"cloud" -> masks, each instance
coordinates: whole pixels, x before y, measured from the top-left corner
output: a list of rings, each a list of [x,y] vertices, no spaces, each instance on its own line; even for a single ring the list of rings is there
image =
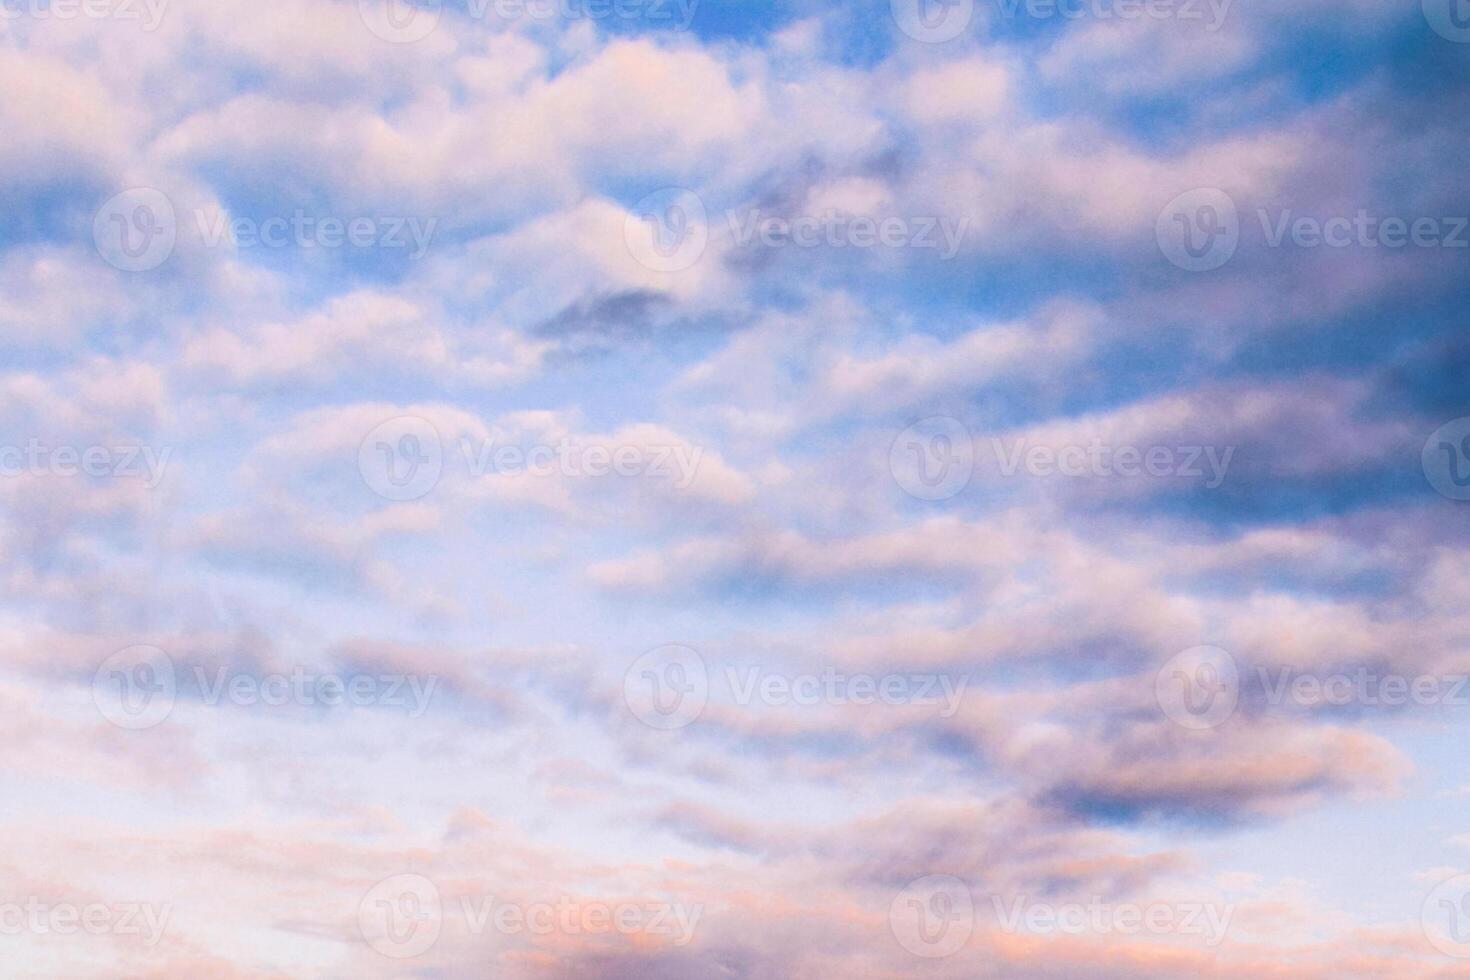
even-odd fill
[[[1416,6],[1236,0],[1218,26],[1083,13],[1041,24],[985,8],[945,45],[907,36],[887,5],[701,6],[687,32],[621,14],[506,18],[446,5],[430,35],[403,45],[373,35],[356,0],[175,0],[151,28],[98,3],[0,8],[0,339],[8,353],[0,379],[0,758],[7,780],[7,900],[147,902],[173,909],[161,941],[29,931],[7,936],[6,969],[17,976],[826,977],[1425,977],[1446,972],[1421,924],[1426,895],[1459,870],[1400,846],[1359,854],[1374,834],[1459,845],[1443,809],[1453,704],[1299,703],[1269,687],[1282,672],[1314,680],[1358,670],[1451,681],[1469,669],[1470,534],[1424,440],[1464,413],[1463,254],[1453,248],[1307,247],[1267,239],[1281,217],[1465,215],[1462,52]],[[1231,906],[1232,928],[1215,948],[1185,936],[1005,929],[994,912],[1013,900]],[[136,272],[108,265],[93,230],[98,205],[129,186],[158,188],[175,206],[177,243],[158,268]],[[1240,217],[1239,247],[1222,268],[1197,273],[1169,264],[1156,235],[1161,208],[1197,186],[1227,191]],[[166,650],[181,680],[167,718],[137,731],[110,722],[93,685],[101,662],[134,643]],[[232,241],[227,225],[295,216],[433,223],[423,252]],[[1208,730],[1179,725],[1159,700],[1159,669],[1202,643],[1225,649],[1239,670],[1233,713]],[[352,680],[436,681],[426,706],[273,704],[220,692],[300,670]],[[934,222],[955,248],[798,246],[744,237],[758,218]],[[427,876],[443,902],[438,941],[404,961],[371,948],[372,889],[403,874]],[[968,888],[977,914],[953,956],[926,958],[906,949],[897,898],[932,874]],[[969,434],[975,467],[944,500],[906,492],[900,433],[937,415]],[[693,932],[475,925],[491,904],[569,910],[671,908]],[[158,480],[10,465],[30,445],[154,449]],[[1025,454],[1074,452],[1163,449],[1177,472],[1037,472]],[[661,708],[700,704],[683,728],[648,723],[643,683]],[[853,680],[931,694],[871,703],[850,697]],[[668,671],[633,669],[667,643],[699,654]],[[1353,852],[1331,875],[1298,847],[1308,824],[1324,853]],[[694,238],[645,240],[661,213]],[[148,672],[109,677],[155,695]]]

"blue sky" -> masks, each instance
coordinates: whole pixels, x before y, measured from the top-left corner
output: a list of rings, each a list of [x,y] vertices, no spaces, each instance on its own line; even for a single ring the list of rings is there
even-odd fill
[[[20,977],[889,977],[1470,977],[1470,776],[1461,754],[1470,704],[1469,186],[1470,16],[1462,0],[1158,0],[610,1],[118,0],[0,2],[0,707],[11,855],[0,863],[0,957]]]

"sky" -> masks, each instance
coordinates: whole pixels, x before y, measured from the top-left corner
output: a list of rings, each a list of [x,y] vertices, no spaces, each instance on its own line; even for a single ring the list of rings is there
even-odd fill
[[[0,824],[0,975],[21,978],[877,978],[1470,978],[1470,128],[1470,3],[1434,0],[0,0]]]

